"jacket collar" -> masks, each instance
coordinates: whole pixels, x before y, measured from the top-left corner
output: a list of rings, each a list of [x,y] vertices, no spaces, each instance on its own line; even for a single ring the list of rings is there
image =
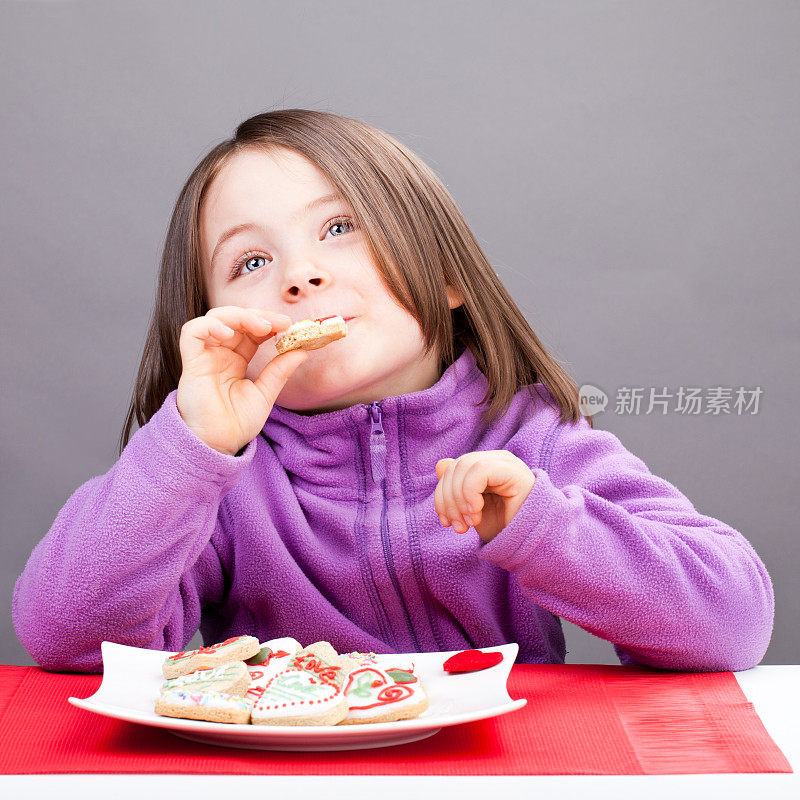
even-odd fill
[[[370,404],[358,404],[339,410],[311,415],[300,414],[275,404],[261,432],[291,482],[305,484],[310,492],[335,498],[356,497],[353,472],[362,473],[366,480],[372,473],[377,456],[372,447],[377,440],[371,434],[379,423],[383,428],[388,468],[395,478],[413,482],[420,476],[435,479],[435,464],[438,459],[449,456],[454,457],[474,447],[479,435],[483,400],[489,385],[470,350],[466,347],[432,387],[407,394],[386,397],[377,402],[381,414],[370,415]],[[404,478],[397,478],[400,469]]]
[[[465,347],[456,359],[443,373],[437,382],[429,388],[406,394],[389,396],[378,401],[384,419],[403,414],[424,416],[441,409],[454,400],[463,401],[463,393],[470,387],[469,395],[476,394],[477,390],[472,384],[479,383],[481,391],[476,400],[481,400],[488,384],[470,349]],[[308,441],[343,428],[352,428],[353,423],[360,426],[369,418],[369,404],[361,403],[339,410],[310,415],[300,414],[275,404],[262,430],[269,439],[282,428],[288,428],[300,434]]]

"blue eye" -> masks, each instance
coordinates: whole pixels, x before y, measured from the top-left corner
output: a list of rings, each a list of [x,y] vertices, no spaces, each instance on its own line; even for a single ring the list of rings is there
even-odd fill
[[[267,258],[260,254],[246,253],[236,262],[229,276],[229,280],[237,277],[240,272],[244,272],[244,274],[249,274],[259,269],[268,263]]]
[[[348,218],[342,217],[331,221],[328,225],[327,230],[333,236],[340,236],[344,234],[342,232],[336,233],[333,232],[335,228],[343,229],[347,226],[350,229],[343,232],[348,233],[354,231],[354,225]],[[326,236],[322,239],[328,238],[326,233]]]

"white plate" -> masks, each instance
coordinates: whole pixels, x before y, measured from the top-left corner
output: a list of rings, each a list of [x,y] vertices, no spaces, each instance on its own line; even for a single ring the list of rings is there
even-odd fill
[[[518,651],[517,643],[481,649],[486,652],[500,651],[504,657],[501,663],[480,671],[465,673],[447,673],[442,669],[443,662],[457,651],[376,656],[378,664],[387,667],[401,658],[410,658],[428,696],[430,706],[417,718],[384,723],[320,726],[269,726],[212,722],[166,717],[155,714],[154,704],[164,680],[161,670],[164,659],[172,652],[137,648],[104,641],[101,646],[104,668],[103,682],[97,692],[86,699],[70,697],[69,702],[88,711],[119,719],[167,729],[177,736],[206,744],[247,749],[314,751],[360,749],[402,744],[431,736],[444,727],[498,716],[524,707],[526,699],[512,700],[506,691],[506,682]],[[263,644],[275,648],[284,640],[277,639]]]

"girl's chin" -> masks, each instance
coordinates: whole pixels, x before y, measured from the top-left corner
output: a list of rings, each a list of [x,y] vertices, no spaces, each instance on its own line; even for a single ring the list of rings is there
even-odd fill
[[[343,396],[351,392],[356,379],[353,368],[347,366],[348,362],[330,358],[326,360],[320,359],[316,364],[310,358],[298,368],[295,374],[299,378],[296,382],[291,377],[289,382],[295,400],[309,404]]]

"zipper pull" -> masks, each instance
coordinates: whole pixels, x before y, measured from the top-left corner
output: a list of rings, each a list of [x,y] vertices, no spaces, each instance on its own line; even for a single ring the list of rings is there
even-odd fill
[[[379,482],[385,478],[386,470],[385,462],[386,460],[386,443],[384,431],[381,422],[381,409],[378,401],[372,401],[369,405],[369,412],[371,420],[370,445],[370,460],[372,477],[375,482]]]

